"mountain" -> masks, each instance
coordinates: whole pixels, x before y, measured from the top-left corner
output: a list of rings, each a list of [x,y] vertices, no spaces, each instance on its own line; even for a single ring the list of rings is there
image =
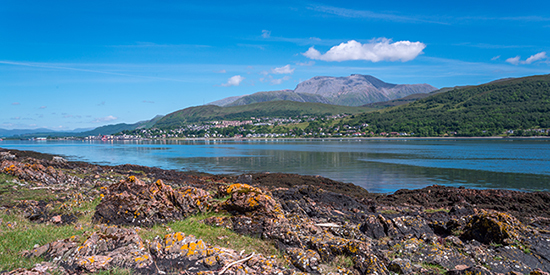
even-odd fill
[[[455,132],[460,136],[478,136],[499,135],[508,130],[545,129],[550,128],[550,75],[542,75],[529,77],[499,80],[482,85],[455,89],[441,93],[404,105],[375,112],[358,115],[351,121],[350,125],[368,123],[370,128],[376,132],[413,132],[421,136],[436,136]]]
[[[75,129],[75,130],[59,132],[44,128],[36,129],[9,130],[0,129],[0,137],[12,137],[17,136],[21,138],[42,137],[66,137],[70,136],[75,137],[81,137],[103,135],[110,135],[121,132],[125,130],[132,130],[144,128],[150,128],[164,116],[158,115],[153,118],[154,119],[142,121],[132,124],[121,123],[112,125],[106,125],[92,129]]]
[[[238,99],[228,104],[224,105],[224,107],[236,106],[240,106],[245,105],[262,102],[283,100],[299,102],[307,102],[318,103],[331,104],[332,102],[322,96],[304,93],[296,93],[292,90],[282,90],[278,91],[260,92],[238,98]]]
[[[156,123],[153,127],[160,128],[171,128],[183,126],[186,123],[192,123],[216,120],[237,120],[250,119],[250,117],[286,117],[308,115],[316,115],[320,116],[346,113],[349,114],[356,114],[371,111],[373,108],[340,106],[319,103],[299,102],[282,100],[263,102],[246,105],[226,107],[221,107],[213,105],[206,105],[188,108],[174,112],[165,116]]]
[[[354,74],[348,77],[340,77],[318,76],[302,82],[298,84],[294,90],[288,90],[260,92],[250,95],[231,97],[209,103],[209,105],[215,105],[224,107],[231,106],[245,105],[254,103],[281,100],[287,100],[299,102],[312,102],[348,106],[360,106],[371,103],[391,100],[401,98],[412,94],[429,93],[438,89],[428,84],[390,84],[369,75],[364,75]]]
[[[391,100],[404,97],[412,94],[421,93],[428,93],[438,89],[428,84],[392,84],[384,82],[370,75],[364,75],[354,74],[348,77],[336,77],[320,76],[312,78],[303,82],[299,83],[294,91],[296,93],[303,93],[319,95],[329,99],[335,104],[349,106],[359,106],[371,103]]]

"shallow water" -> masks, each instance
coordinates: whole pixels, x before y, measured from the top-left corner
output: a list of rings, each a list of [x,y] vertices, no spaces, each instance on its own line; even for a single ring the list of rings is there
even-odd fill
[[[415,189],[435,184],[476,188],[499,188],[525,190],[541,190],[550,191],[550,139],[358,139],[328,140],[312,140],[264,140],[138,141],[116,142],[84,141],[0,141],[0,147],[62,155],[69,159],[102,164],[117,165],[126,163],[187,171],[191,170],[212,173],[278,172],[319,175],[340,181],[351,182],[373,192],[392,192],[401,188]]]

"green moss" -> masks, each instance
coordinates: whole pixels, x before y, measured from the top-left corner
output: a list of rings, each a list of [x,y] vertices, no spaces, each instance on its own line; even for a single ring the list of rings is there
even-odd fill
[[[434,272],[437,274],[446,274],[447,270],[442,266],[438,264],[428,263],[424,262],[420,264],[422,265],[422,267],[429,270]]]
[[[451,210],[441,208],[439,209],[425,209],[424,212],[427,213],[445,212],[447,213]]]

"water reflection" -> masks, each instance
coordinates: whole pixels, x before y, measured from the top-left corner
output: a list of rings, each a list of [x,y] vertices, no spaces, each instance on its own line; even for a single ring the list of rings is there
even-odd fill
[[[134,142],[114,142],[110,143],[69,141],[50,141],[41,143],[25,141],[1,141],[0,147],[63,155],[72,160],[76,160],[115,165],[128,163],[169,169],[190,170],[213,173],[277,172],[318,175],[345,182],[351,182],[374,192],[390,192],[404,188],[413,189],[435,184],[481,188],[503,188],[527,190],[549,190],[550,176],[550,142],[545,140],[383,140],[254,140],[232,141],[209,140]]]

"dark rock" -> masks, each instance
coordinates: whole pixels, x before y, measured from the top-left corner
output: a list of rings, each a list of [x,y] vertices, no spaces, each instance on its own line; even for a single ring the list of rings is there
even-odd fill
[[[464,232],[461,237],[467,239],[474,239],[486,244],[496,243],[497,244],[510,244],[519,239],[519,230],[524,227],[517,219],[507,214],[499,212],[492,212],[482,211],[482,212],[471,217],[470,221],[465,225]]]
[[[388,270],[392,272],[394,272],[398,274],[413,274],[413,266],[410,260],[406,259],[397,258],[392,261],[388,266]]]

